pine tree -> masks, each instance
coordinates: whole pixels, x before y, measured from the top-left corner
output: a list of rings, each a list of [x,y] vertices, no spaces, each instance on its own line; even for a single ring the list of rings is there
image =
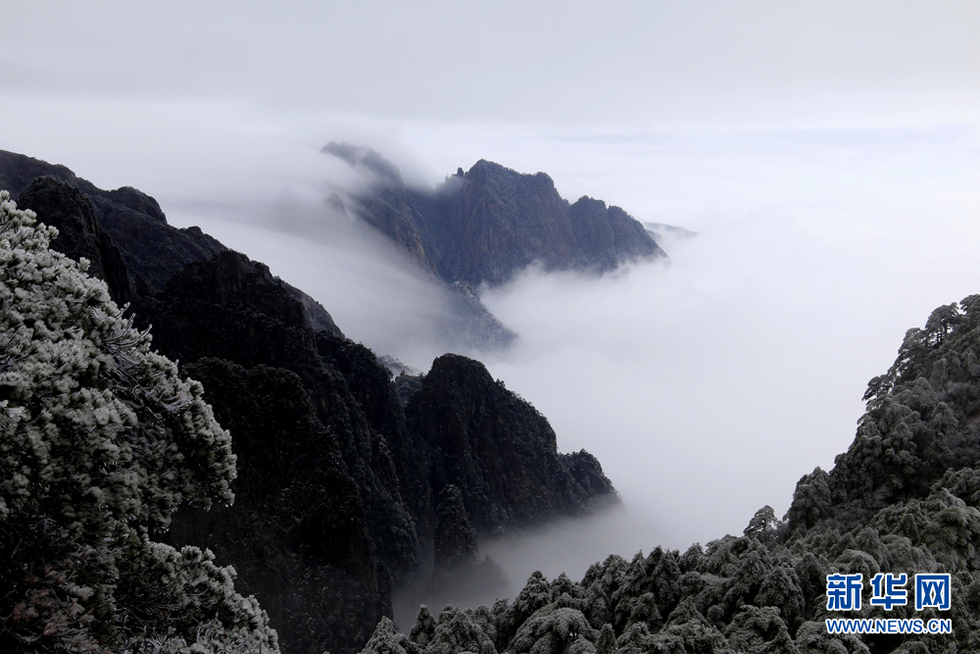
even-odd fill
[[[154,541],[151,535],[167,529],[173,512],[183,504],[208,507],[213,499],[230,504],[235,468],[230,436],[215,420],[199,383],[179,377],[176,364],[150,350],[150,334],[136,330],[110,298],[104,283],[85,274],[87,260],[76,262],[48,247],[58,231],[37,223],[33,212],[18,210],[6,192],[0,192],[0,576],[0,648],[4,651],[136,651],[148,646],[158,651],[178,651],[196,642],[198,651],[277,651],[276,636],[256,601],[233,592],[234,570],[215,566],[211,553],[190,546],[179,550]]]

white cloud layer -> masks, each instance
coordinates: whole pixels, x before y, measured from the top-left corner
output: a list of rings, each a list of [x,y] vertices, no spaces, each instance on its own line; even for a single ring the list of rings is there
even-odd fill
[[[861,0],[830,0],[819,3],[761,1],[583,2],[505,2],[475,5],[434,1],[396,4],[384,1],[315,3],[170,2],[159,4],[99,0],[82,4],[49,0],[45,2],[7,2],[4,8],[6,30],[0,52],[0,83],[6,90],[84,96],[165,99],[215,98],[239,101],[271,111],[332,111],[383,118],[583,124],[607,121],[758,125],[801,118],[820,121],[862,118],[909,120],[939,110],[950,116],[971,117],[980,87],[978,79],[980,7],[972,1],[883,3]]]
[[[701,231],[697,238],[666,243],[671,264],[639,264],[604,278],[529,270],[503,289],[484,289],[483,299],[494,314],[522,336],[513,351],[499,356],[469,351],[551,419],[564,452],[585,448],[597,455],[627,501],[662,527],[663,543],[677,548],[742,529],[756,509],[770,503],[781,514],[788,506],[796,480],[817,465],[828,468],[852,440],[866,382],[889,367],[906,328],[921,324],[933,308],[977,292],[980,195],[975,131],[965,128],[939,133],[716,132],[666,134],[664,147],[651,147],[632,157],[633,169],[620,162],[635,144],[556,145],[567,170],[588,170],[584,162],[622,172],[622,178],[569,174],[570,185],[603,187],[637,195],[638,218],[678,223]],[[224,242],[270,264],[274,272],[319,298],[350,336],[424,371],[443,348],[429,327],[445,305],[441,292],[373,234],[346,221],[329,221],[320,190],[289,193],[269,205],[202,211],[190,205],[170,215],[179,224],[199,223]],[[662,192],[643,196],[642,171]],[[519,157],[530,155],[524,138],[509,141]],[[565,191],[565,179],[556,173],[559,191]]]

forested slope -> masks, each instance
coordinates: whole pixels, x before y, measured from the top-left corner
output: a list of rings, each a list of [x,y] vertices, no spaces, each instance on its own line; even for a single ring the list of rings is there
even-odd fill
[[[550,654],[579,652],[762,653],[929,653],[980,652],[980,379],[980,295],[935,310],[922,329],[909,329],[893,367],[870,382],[855,440],[829,473],[818,468],[800,480],[786,518],[780,522],[768,506],[756,512],[741,536],[727,536],[683,552],[657,549],[628,561],[615,555],[591,567],[580,582],[561,577],[549,582],[537,572],[513,602],[499,601],[491,608],[463,611],[449,607],[436,618],[424,607],[409,635],[398,634],[388,620],[380,623],[363,654],[390,652],[438,654],[463,651]],[[949,618],[953,634],[829,635],[825,618]],[[915,573],[950,573],[951,609],[914,609]],[[828,610],[827,575],[863,574],[862,610],[844,613]],[[871,579],[878,573],[907,574],[908,603],[889,610],[871,604]]]
[[[378,619],[391,613],[391,592],[403,579],[423,572],[434,548],[441,499],[450,485],[461,492],[463,525],[471,514],[478,533],[591,510],[594,502],[617,497],[596,460],[587,453],[558,454],[556,437],[544,416],[491,378],[481,363],[452,354],[439,358],[429,374],[404,382],[401,398],[389,372],[369,349],[346,338],[323,307],[270,273],[266,266],[228,249],[196,228],[172,228],[155,200],[131,188],[101,191],[63,167],[0,151],[0,181],[13,183],[25,205],[61,231],[51,249],[88,259],[90,272],[108,282],[108,293],[126,312],[154,350],[180,362],[180,373],[204,382],[193,386],[231,435],[238,476],[230,485],[237,502],[207,511],[175,502],[165,520],[142,525],[153,542],[212,548],[220,565],[233,564],[238,571],[237,590],[258,597],[285,653],[353,652],[363,645]],[[430,426],[460,417],[461,450]],[[514,486],[497,485],[497,456],[507,457]],[[11,356],[0,349],[0,375],[7,374]],[[10,537],[3,546],[17,551],[18,540]],[[487,448],[498,439],[505,447]],[[12,528],[2,523],[0,536]]]

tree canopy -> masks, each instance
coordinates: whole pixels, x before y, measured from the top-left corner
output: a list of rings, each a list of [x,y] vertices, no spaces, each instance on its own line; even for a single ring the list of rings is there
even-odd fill
[[[277,650],[277,638],[254,599],[234,592],[234,570],[215,566],[211,553],[194,547],[174,548],[153,539],[169,526],[172,514],[180,505],[209,506],[213,500],[231,503],[235,466],[230,434],[217,424],[197,382],[180,377],[176,364],[151,350],[149,332],[139,332],[112,301],[104,283],[85,274],[87,260],[75,261],[49,247],[56,230],[38,223],[33,212],[19,210],[6,192],[0,192],[0,576],[0,649],[27,651],[137,651],[151,644],[158,651],[179,651],[195,643],[199,652]]]

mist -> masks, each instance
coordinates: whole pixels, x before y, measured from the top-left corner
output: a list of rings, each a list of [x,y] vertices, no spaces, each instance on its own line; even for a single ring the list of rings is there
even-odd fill
[[[445,335],[441,328],[450,312],[448,291],[430,275],[420,270],[398,249],[364,224],[333,211],[324,200],[307,203],[289,197],[258,211],[254,208],[236,211],[220,207],[174,212],[170,217],[172,224],[184,226],[197,225],[229,247],[270,265],[272,273],[309,294],[326,308],[345,335],[370,346],[377,354],[400,357],[412,353],[403,363],[416,366],[430,363]],[[285,231],[296,224],[304,236]]]
[[[537,570],[553,581],[562,574],[578,582],[592,564],[603,561],[610,555],[622,556],[628,560],[641,550],[648,553],[662,540],[663,532],[647,515],[623,504],[599,507],[593,514],[587,516],[559,518],[532,528],[511,530],[506,533],[484,539],[479,543],[480,555],[503,573],[503,578],[475,572],[466,582],[433,588],[430,574],[431,566],[417,579],[397,589],[393,596],[394,620],[401,629],[410,630],[421,604],[427,605],[436,615],[446,605],[474,608],[493,605],[498,598],[512,599],[519,593],[530,576]]]
[[[549,417],[564,452],[585,448],[597,456],[627,504],[660,525],[662,544],[678,548],[740,531],[758,508],[769,503],[781,515],[789,505],[796,480],[818,465],[828,470],[853,437],[867,381],[889,368],[906,329],[921,325],[932,309],[974,293],[980,267],[975,256],[980,189],[974,184],[976,139],[966,128],[938,133],[922,129],[895,134],[846,132],[677,134],[629,161],[664,190],[641,202],[642,212],[624,205],[636,218],[678,224],[699,231],[695,238],[663,242],[670,261],[634,263],[606,276],[527,270],[504,287],[480,290],[485,305],[520,337],[508,352],[473,351],[449,342],[434,329],[446,309],[443,289],[380,236],[352,217],[332,213],[324,197],[359,181],[331,175],[326,161],[299,178],[322,180],[306,192],[301,181],[284,185],[274,200],[262,205],[200,208],[180,203],[169,214],[175,225],[198,224],[230,246],[270,265],[273,272],[321,300],[348,336],[422,371],[448,349],[476,358]],[[597,170],[616,169],[624,147],[616,141],[602,149],[593,142],[581,148]],[[552,173],[560,193],[573,199],[590,180],[570,174],[568,194],[560,168]],[[670,163],[675,191],[656,181]],[[523,138],[512,144],[515,150],[527,147]]]
[[[635,262],[605,276],[529,268],[503,287],[480,289],[482,302],[520,337],[509,350],[486,352],[447,344],[434,327],[445,307],[439,287],[387,242],[353,218],[332,213],[324,197],[358,180],[327,178],[305,195],[288,184],[267,206],[170,212],[173,223],[199,225],[227,244],[269,264],[273,272],[322,301],[348,336],[424,372],[447,349],[474,357],[550,419],[563,453],[585,449],[597,456],[622,497],[622,509],[483,542],[480,548],[502,567],[514,594],[534,570],[580,578],[590,564],[614,553],[626,557],[661,546],[679,549],[742,531],[756,510],[768,504],[781,516],[789,506],[796,481],[818,465],[827,470],[852,441],[867,381],[889,368],[906,329],[921,325],[932,309],[976,292],[980,269],[975,250],[980,193],[974,184],[976,139],[968,128],[936,133],[922,128],[892,140],[854,133],[678,133],[642,154],[625,152],[623,143],[559,144],[559,152],[580,152],[599,170],[615,170],[627,156],[634,176],[644,173],[660,191],[629,210],[636,218],[677,224],[700,232],[693,238],[663,241],[670,261]],[[402,621],[418,603],[493,603],[495,593],[411,594],[398,597]],[[584,166],[578,159],[550,172],[565,197],[588,192],[589,183],[617,194],[604,178],[569,174],[568,193],[562,171]],[[498,140],[516,151],[527,157],[528,140]],[[667,168],[674,188],[657,180]]]

